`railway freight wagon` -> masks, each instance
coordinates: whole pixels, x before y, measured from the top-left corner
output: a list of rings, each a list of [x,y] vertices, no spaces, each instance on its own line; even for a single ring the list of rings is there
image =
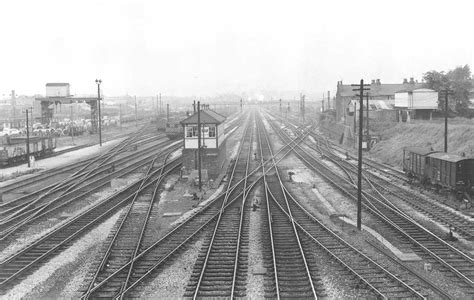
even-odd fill
[[[27,161],[27,149],[26,142],[27,138],[23,136],[19,137],[15,137],[3,136],[0,140],[0,166],[4,166],[11,165],[21,162]],[[34,136],[29,138],[29,142],[30,154],[31,155],[37,158],[46,156],[52,153],[56,146],[56,139],[51,136]]]
[[[426,164],[427,156],[432,153],[437,152],[431,149],[415,147],[408,147],[403,149],[403,170],[407,175],[411,179],[416,179],[422,183],[426,183],[429,179],[427,175]]]
[[[430,180],[431,184],[437,187],[445,188],[454,190],[458,192],[466,192],[472,194],[474,191],[474,158],[468,158],[453,154],[439,152],[437,153],[433,153],[427,156],[426,167],[427,175]]]
[[[424,185],[431,185],[438,189],[444,189],[456,192],[459,196],[463,194],[474,195],[474,158],[467,158],[462,156],[431,150],[433,149],[413,148],[405,148],[403,154],[403,169],[410,179],[415,179]]]

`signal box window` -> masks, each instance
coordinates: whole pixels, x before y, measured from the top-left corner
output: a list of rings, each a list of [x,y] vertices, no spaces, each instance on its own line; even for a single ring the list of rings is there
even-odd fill
[[[216,137],[216,128],[215,126],[211,126],[210,128],[209,126],[209,137]]]

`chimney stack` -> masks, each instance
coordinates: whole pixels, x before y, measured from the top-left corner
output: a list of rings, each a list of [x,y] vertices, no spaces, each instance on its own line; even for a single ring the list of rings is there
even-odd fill
[[[408,83],[413,84],[416,82],[414,82],[414,78],[412,76],[410,79],[410,82]]]
[[[376,83],[377,85],[381,85],[381,83],[380,79],[376,79]]]
[[[408,82],[408,81],[405,77],[403,80],[403,84],[407,84]]]
[[[376,81],[373,79],[371,80],[371,84],[375,84]]]

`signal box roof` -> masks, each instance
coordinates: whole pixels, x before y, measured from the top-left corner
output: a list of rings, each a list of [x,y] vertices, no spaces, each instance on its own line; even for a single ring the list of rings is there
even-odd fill
[[[456,154],[452,154],[441,152],[437,152],[439,153],[433,153],[428,156],[431,158],[438,159],[451,162],[458,162],[464,160],[474,160],[474,158],[470,158],[461,156]]]
[[[200,122],[204,124],[220,124],[226,120],[226,117],[223,116],[214,111],[210,110],[201,110],[200,115]],[[198,122],[198,113],[194,113],[194,114],[188,117],[180,122],[182,124],[197,124]]]
[[[404,149],[405,151],[413,153],[424,156],[430,154],[430,153],[434,153],[439,152],[432,149],[433,148],[421,147],[405,147]]]

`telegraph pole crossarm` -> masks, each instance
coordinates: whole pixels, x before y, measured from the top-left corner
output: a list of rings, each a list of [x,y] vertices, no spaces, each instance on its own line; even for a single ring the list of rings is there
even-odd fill
[[[358,192],[357,213],[357,226],[358,230],[361,230],[361,212],[362,204],[361,206],[362,200],[362,138],[363,134],[362,130],[363,124],[363,109],[364,91],[370,90],[369,85],[364,83],[362,78],[359,85],[350,85],[352,86],[356,86],[360,87],[352,90],[360,93],[356,95],[359,96],[360,101],[359,122],[359,130],[358,153]],[[356,108],[353,113],[356,114]]]

